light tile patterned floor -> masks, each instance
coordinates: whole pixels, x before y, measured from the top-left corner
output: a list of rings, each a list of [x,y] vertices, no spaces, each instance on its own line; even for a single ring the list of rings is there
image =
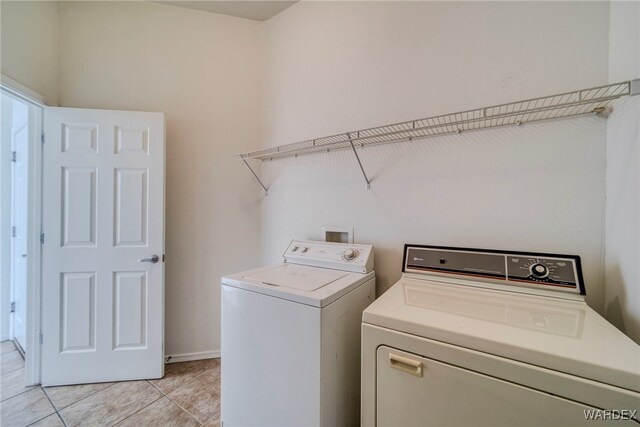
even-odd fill
[[[33,426],[157,426],[219,426],[220,404],[220,359],[212,359],[166,365],[164,378],[156,380],[92,384],[54,387],[24,387],[24,361],[10,341],[5,341],[0,344],[0,401],[0,424],[4,427]]]

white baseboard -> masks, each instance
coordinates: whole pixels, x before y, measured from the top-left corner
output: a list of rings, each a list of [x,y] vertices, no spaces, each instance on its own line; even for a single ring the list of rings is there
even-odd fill
[[[190,361],[207,359],[214,358],[220,358],[220,350],[216,350],[214,351],[201,352],[169,355],[165,355],[166,363],[174,363]]]

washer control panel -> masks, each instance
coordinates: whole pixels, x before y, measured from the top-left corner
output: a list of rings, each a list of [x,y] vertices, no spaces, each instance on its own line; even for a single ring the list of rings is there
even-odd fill
[[[314,241],[304,241],[294,240],[289,245],[287,249],[283,255],[285,262],[297,264],[315,266],[357,272],[367,273],[373,269],[373,249],[372,245],[338,243]]]
[[[524,252],[500,251],[484,249],[449,248],[445,247],[413,245],[405,245],[405,252],[403,272],[457,276],[468,279],[470,275],[485,282],[491,282],[555,290],[585,295],[579,256],[569,255],[560,255]]]

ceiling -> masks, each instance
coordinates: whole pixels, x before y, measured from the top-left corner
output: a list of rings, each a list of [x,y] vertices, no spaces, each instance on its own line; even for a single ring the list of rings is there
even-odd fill
[[[276,15],[299,1],[266,0],[250,1],[241,0],[229,1],[166,1],[162,0],[157,2],[181,7],[204,11],[221,14],[261,21],[266,20]]]

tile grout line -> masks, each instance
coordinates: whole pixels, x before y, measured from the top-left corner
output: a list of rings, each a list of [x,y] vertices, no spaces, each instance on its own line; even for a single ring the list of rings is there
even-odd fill
[[[31,388],[31,389],[23,391],[13,396],[3,400],[0,403],[4,403],[9,401],[16,397],[20,396],[33,390],[40,387],[35,387],[35,386]],[[3,0],[0,0],[1,1]]]
[[[189,416],[195,420],[199,425],[202,424],[199,420],[184,408],[168,396],[168,393],[166,393],[162,390],[160,389],[148,380],[147,381],[148,383],[162,394],[162,398],[166,398],[172,403],[176,405],[179,409],[183,411]],[[199,375],[195,377],[191,380],[171,391],[170,393],[187,384],[202,374],[199,374]]]
[[[190,383],[194,381],[201,376],[209,372],[210,371],[214,370],[214,368],[210,368],[206,369],[195,377],[183,384],[178,387],[174,390],[172,392],[184,386],[185,385]]]
[[[150,382],[150,380],[145,380],[148,382],[163,394],[164,396],[169,397],[168,394],[169,394],[190,383],[198,378],[204,374],[209,370],[205,369],[204,371],[197,375],[195,377],[180,385],[174,389],[167,393],[166,393],[162,390]],[[174,401],[171,399],[170,399],[170,400]]]
[[[116,426],[122,423],[129,418],[145,409],[146,408],[152,405],[160,400],[166,396],[161,395],[159,398],[146,405],[133,413],[120,420],[113,424],[112,423],[112,427]],[[146,380],[145,380],[145,381],[149,382]]]
[[[55,407],[49,397],[44,391],[42,387],[36,387],[43,391],[43,393],[51,405],[54,410],[54,412],[46,415],[41,418],[27,425],[30,426],[38,422],[43,420],[48,417],[54,414],[57,414],[57,411]]]
[[[25,366],[22,366],[22,367],[9,371],[5,372],[1,374],[0,373],[0,377],[10,373],[12,373],[25,368]]]
[[[194,415],[185,408],[181,406],[178,402],[175,401],[167,395],[165,395],[165,397],[183,411],[200,425],[204,424],[208,419],[203,422],[202,422]]]
[[[78,400],[61,408],[58,408],[55,404],[53,405],[57,412],[61,412],[65,409],[69,408],[77,403],[86,399],[101,391],[105,390],[119,383],[115,382],[102,389],[95,391],[89,395],[85,396]],[[39,386],[45,391],[45,394],[50,398],[46,390],[48,387]],[[101,384],[99,383],[86,383],[89,384]],[[82,385],[84,384],[80,384],[78,385]],[[53,386],[51,387],[55,387],[57,386]]]
[[[218,415],[218,417],[214,419],[214,418],[213,414],[212,416],[206,419],[202,424],[204,424],[210,421],[210,420],[215,421],[220,421],[220,415]]]
[[[35,388],[40,388],[40,386],[36,385],[32,386],[28,386],[31,388],[22,391],[19,393],[7,398],[0,401],[0,403],[3,403],[23,394],[33,390]]]
[[[120,383],[129,382],[142,381],[149,382],[146,380],[134,380],[132,381],[119,381],[114,383],[83,398],[63,408],[59,411],[57,411],[61,419],[66,426],[68,426],[64,418],[60,412],[64,409],[68,408],[74,405],[79,402],[84,400],[94,395]],[[160,391],[161,396],[149,403],[133,413],[119,420],[111,426],[115,426],[121,423],[128,418],[146,408],[164,397]]]
[[[25,360],[24,356],[19,352],[15,346],[16,345],[12,342],[13,346],[13,350],[10,351],[2,354],[0,354],[0,365],[2,364],[1,362],[3,358],[7,357],[7,355],[9,355],[14,352],[18,353],[23,362],[23,366],[17,369],[11,370],[13,371],[4,372],[0,374],[0,377],[10,373],[12,373],[25,368],[26,361]],[[9,341],[11,340],[6,340]]]
[[[62,416],[59,411],[56,411],[56,413],[58,417],[65,427],[69,427],[68,426],[65,419]]]
[[[164,398],[165,398],[177,406],[200,425],[203,424],[198,419],[172,399],[165,393],[153,384],[148,380],[144,380],[148,383],[154,388],[161,393],[161,397],[138,411],[128,416],[124,419],[120,421],[115,425],[117,425],[123,422],[130,417],[141,411],[156,402]],[[194,380],[202,374],[199,375],[186,383],[182,385],[185,385]],[[181,387],[181,386],[175,389],[174,391]]]
[[[185,408],[181,406],[178,402],[175,401],[167,394],[164,395],[168,399],[186,413],[194,419],[197,423],[201,425],[207,421],[212,417],[210,417],[203,421],[201,421],[194,415]],[[210,369],[206,369],[195,377],[176,388],[169,393],[171,393],[194,381],[201,376],[207,373]]]
[[[48,415],[47,415],[41,418],[36,420],[29,424],[27,424],[27,427],[29,427],[37,423],[54,414],[56,414],[56,412],[53,413]]]
[[[94,392],[62,408],[58,408],[52,401],[50,397],[47,392],[45,387],[39,386],[44,392],[65,425],[68,426],[61,412],[66,409],[94,395],[95,394],[114,386],[121,382],[115,382],[100,390]],[[155,400],[134,413],[134,414],[140,411],[150,405],[156,402],[162,397],[166,397],[173,402],[164,392],[154,385],[148,380],[142,380],[149,384],[155,389],[161,393],[161,397]],[[182,385],[184,385],[194,380],[198,377],[206,372],[206,370],[186,383]],[[119,424],[133,414],[132,414],[118,421],[115,425]],[[194,418],[191,414],[187,412],[187,413]],[[181,406],[180,408],[184,410]]]
[[[160,389],[152,383],[151,384],[150,380],[144,380],[148,383],[158,391],[164,396],[166,396],[166,394]]]
[[[191,379],[166,393],[148,380],[144,380],[155,390],[159,393],[159,397],[136,411],[113,424],[114,426],[120,424],[129,418],[137,414],[165,397],[173,404],[175,404],[180,410],[184,412],[199,425],[203,424],[214,418],[213,415],[202,421],[188,410],[183,407],[169,396],[169,394],[191,383],[204,375],[215,371],[215,366],[204,370]],[[102,389],[93,392],[72,403],[60,408],[55,405],[46,388],[41,385],[28,386],[32,388],[23,391],[3,401],[4,402],[8,401],[16,397],[34,390],[37,388],[41,389],[54,411],[31,423],[30,425],[37,423],[55,414],[65,427],[68,427],[67,421],[63,418],[62,411],[65,409],[75,405],[80,402],[119,383],[115,382]],[[12,373],[24,367],[11,371],[4,373],[6,374]]]
[[[68,427],[66,421],[62,416],[56,405],[53,402],[51,398],[48,393],[44,387],[40,385],[39,387],[43,392],[51,404],[55,411],[55,413],[58,417],[65,427]]]

